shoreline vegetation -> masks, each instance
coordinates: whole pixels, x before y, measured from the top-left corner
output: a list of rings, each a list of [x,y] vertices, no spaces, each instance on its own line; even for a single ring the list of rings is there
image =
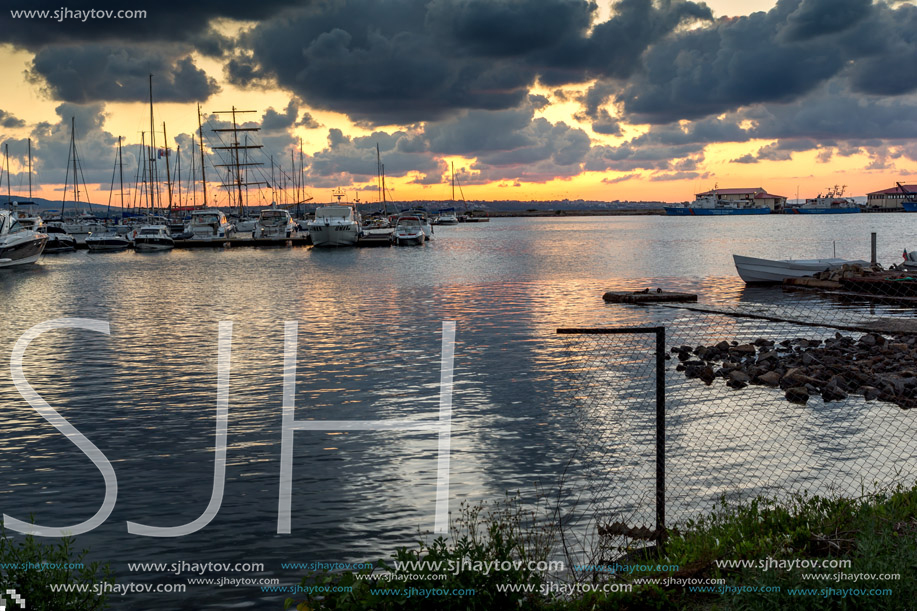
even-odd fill
[[[339,573],[313,572],[302,578],[301,587],[314,589],[351,588],[345,593],[309,593],[305,599],[287,598],[283,608],[304,611],[373,609],[377,611],[392,610],[525,608],[548,611],[573,611],[630,609],[763,610],[774,609],[909,609],[917,593],[917,581],[911,573],[917,562],[917,488],[878,489],[855,498],[798,494],[777,499],[760,497],[739,505],[722,499],[710,513],[669,532],[659,546],[618,548],[618,559],[599,556],[598,571],[570,571],[570,555],[563,576],[524,568],[529,560],[544,561],[557,555],[564,539],[555,514],[542,520],[523,508],[518,497],[508,497],[503,504],[463,505],[448,541],[442,538],[399,549],[390,560],[376,562],[375,568]],[[523,560],[521,569],[485,572],[471,567]],[[474,591],[473,595],[429,595],[429,591]],[[557,584],[580,589],[572,597],[559,594]],[[608,584],[620,591],[608,593],[582,592]],[[410,576],[398,572],[394,566],[405,562],[412,568]],[[459,568],[444,576],[432,563]],[[510,592],[505,584],[520,585]]]

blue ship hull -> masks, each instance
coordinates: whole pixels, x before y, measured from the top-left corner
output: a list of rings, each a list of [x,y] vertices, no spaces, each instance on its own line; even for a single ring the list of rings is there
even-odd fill
[[[858,213],[862,210],[858,207],[847,207],[843,208],[787,208],[785,211],[786,214],[835,214]]]
[[[908,212],[917,212],[917,202],[913,202],[907,201],[909,202],[903,202],[902,205],[905,211]]]
[[[752,215],[769,214],[771,209],[764,207],[758,208],[729,209],[678,207],[665,207],[666,214],[674,216],[711,216],[734,215]]]

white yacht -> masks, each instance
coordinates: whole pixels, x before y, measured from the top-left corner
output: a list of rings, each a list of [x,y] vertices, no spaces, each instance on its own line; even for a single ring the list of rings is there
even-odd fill
[[[227,219],[226,215],[221,211],[216,209],[193,210],[191,214],[190,229],[192,235],[191,239],[196,240],[224,240],[233,237],[234,233],[234,227]]]
[[[315,212],[315,218],[308,223],[308,229],[313,245],[318,247],[331,246],[352,246],[356,244],[361,232],[359,217],[351,206],[345,205],[329,205],[318,208]]]
[[[117,251],[124,250],[131,247],[132,243],[130,236],[120,235],[112,230],[108,230],[98,233],[92,233],[85,238],[85,243],[89,250],[98,252],[103,251]]]
[[[288,211],[284,209],[274,208],[270,208],[261,211],[253,231],[253,237],[260,239],[281,239],[285,240],[295,237],[298,232],[299,228]]]
[[[56,221],[42,225],[41,232],[47,234],[49,238],[44,251],[46,253],[51,253],[66,252],[75,250],[77,245],[76,239],[64,230],[62,222]]]
[[[0,267],[8,267],[33,263],[39,259],[48,241],[48,235],[25,229],[10,211],[0,211]]]
[[[87,213],[84,213],[76,217],[69,217],[61,219],[63,229],[75,239],[78,244],[86,244],[86,241],[90,234],[98,234],[106,232],[106,227],[101,219]]]
[[[425,235],[422,224],[421,219],[413,216],[401,216],[398,220],[392,236],[392,241],[397,245],[422,245],[425,240]]]
[[[419,222],[422,228],[427,241],[432,240],[434,236],[432,224],[428,214],[423,208],[413,208],[401,213],[395,217],[397,226],[398,219],[405,217],[415,217]]]
[[[438,216],[434,219],[433,224],[438,225],[455,225],[459,223],[458,217],[456,216],[454,207],[446,209],[440,210]]]
[[[156,251],[169,250],[174,247],[174,241],[170,234],[169,229],[166,225],[145,225],[139,230],[134,238],[134,249],[137,251]]]

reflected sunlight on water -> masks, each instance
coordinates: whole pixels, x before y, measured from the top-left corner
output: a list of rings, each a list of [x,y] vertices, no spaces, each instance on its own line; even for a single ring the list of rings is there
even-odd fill
[[[583,432],[571,426],[569,397],[559,390],[568,375],[570,353],[553,332],[561,326],[703,325],[703,316],[672,309],[608,306],[601,301],[602,291],[661,287],[699,292],[705,302],[805,303],[832,308],[831,303],[773,289],[746,289],[733,272],[731,254],[829,256],[836,240],[838,256],[868,258],[869,230],[880,231],[881,259],[896,260],[907,235],[889,215],[861,215],[865,219],[682,219],[647,217],[496,219],[486,224],[436,228],[436,239],[422,248],[312,250],[303,248],[182,250],[155,254],[81,252],[50,256],[28,270],[0,271],[0,339],[7,357],[20,334],[38,322],[62,316],[109,320],[111,336],[76,330],[53,331],[32,342],[23,369],[34,388],[104,452],[116,469],[120,488],[116,509],[105,525],[77,540],[122,575],[127,561],[265,562],[267,574],[297,584],[300,572],[281,570],[280,562],[375,560],[432,527],[436,480],[437,437],[428,432],[296,432],[294,444],[293,536],[276,535],[280,444],[284,320],[299,321],[296,419],[435,419],[438,413],[441,321],[457,321],[451,481],[452,503],[555,484]],[[104,490],[96,467],[21,400],[5,366],[0,382],[3,440],[0,450],[0,502],[5,513],[54,526],[79,521],[95,513]],[[203,531],[178,539],[147,539],[126,534],[125,520],[170,527],[197,519],[211,496],[215,423],[217,323],[234,321],[226,489],[220,513]],[[672,433],[674,448],[693,437],[722,435],[729,410],[712,400],[710,410],[682,421]],[[254,602],[252,590],[189,593],[185,603],[201,608],[274,604],[281,596]],[[718,460],[766,462],[772,458],[749,453],[761,435],[774,435],[775,428],[732,439],[733,450]],[[645,436],[632,430],[619,440],[630,454]],[[699,468],[689,490],[708,494],[704,479],[710,472]],[[767,324],[730,321],[736,334],[761,330]],[[610,466],[626,477],[630,458]],[[133,575],[132,580],[157,580],[157,575]]]

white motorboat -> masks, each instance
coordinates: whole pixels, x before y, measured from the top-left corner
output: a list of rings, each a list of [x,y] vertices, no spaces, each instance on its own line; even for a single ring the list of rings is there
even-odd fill
[[[0,267],[9,267],[34,263],[39,259],[48,241],[48,235],[28,230],[22,226],[12,213],[8,211],[0,211]]]
[[[118,234],[110,230],[100,233],[91,233],[85,240],[85,244],[90,251],[100,252],[105,251],[121,251],[129,248],[133,245],[130,237]]]
[[[771,260],[737,255],[733,255],[736,268],[740,277],[748,284],[759,283],[779,283],[788,278],[795,278],[811,276],[823,271],[839,268],[847,264],[869,266],[869,263],[861,260],[849,260],[834,258],[825,259]]]
[[[432,224],[428,214],[423,208],[413,208],[401,213],[395,217],[395,224],[397,225],[399,219],[403,217],[415,217],[419,222],[423,230],[425,236],[425,240],[432,240],[434,236]]]
[[[313,245],[318,247],[337,246],[352,246],[356,244],[361,232],[359,217],[351,206],[345,205],[329,205],[318,208],[315,212],[315,218],[308,223],[308,229]]]
[[[77,217],[61,218],[63,229],[75,239],[78,244],[86,244],[86,241],[90,234],[97,234],[106,232],[106,228],[102,220],[90,214],[84,213]]]
[[[42,226],[41,232],[48,235],[48,241],[45,248],[44,253],[52,253],[67,252],[75,250],[77,246],[77,241],[73,236],[66,232],[61,222],[50,222]]]
[[[247,216],[230,220],[234,226],[234,232],[237,234],[244,234],[244,237],[256,237],[257,230],[260,217],[256,218]]]
[[[217,209],[192,210],[190,225],[190,230],[192,234],[191,239],[196,240],[224,240],[233,237],[234,233],[234,227],[227,219],[226,215],[221,211]]]
[[[397,245],[422,245],[425,240],[425,234],[423,230],[422,222],[420,218],[412,216],[403,216],[398,219],[395,229],[392,235],[392,241]]]
[[[170,234],[169,229],[166,225],[147,225],[140,228],[134,238],[133,244],[136,251],[159,251],[174,249],[174,241]]]
[[[446,209],[440,210],[438,216],[434,219],[433,224],[438,225],[455,225],[459,223],[458,217],[456,216],[454,207]]]
[[[288,211],[284,209],[274,208],[270,208],[261,211],[254,228],[253,237],[260,239],[280,239],[284,240],[294,238],[298,232],[299,228]]]

